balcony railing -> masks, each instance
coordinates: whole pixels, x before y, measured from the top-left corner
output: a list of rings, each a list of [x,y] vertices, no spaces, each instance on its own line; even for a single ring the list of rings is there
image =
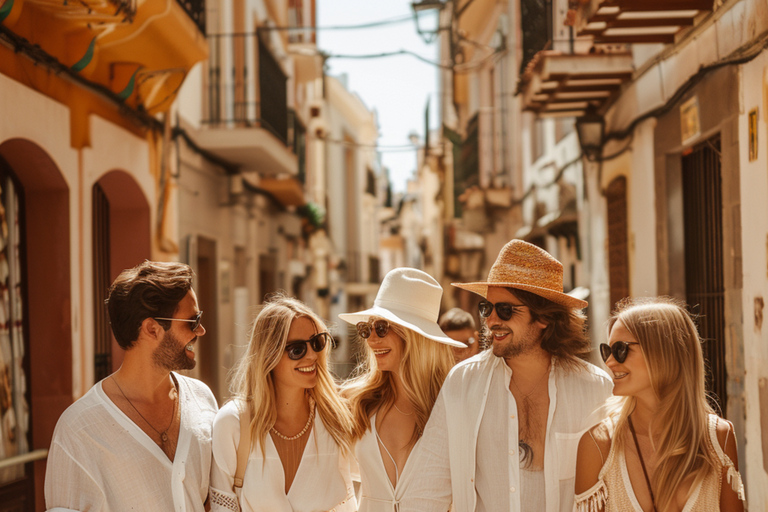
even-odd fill
[[[208,37],[210,48],[208,76],[206,117],[203,123],[216,127],[261,127],[268,130],[286,145],[294,145],[295,136],[289,139],[289,130],[292,135],[297,131],[289,129],[290,116],[287,103],[287,79],[280,66],[269,50],[256,33],[216,34]],[[258,68],[254,65],[258,54]]]
[[[177,0],[178,4],[183,8],[199,29],[202,34],[206,34],[206,5],[205,0]]]

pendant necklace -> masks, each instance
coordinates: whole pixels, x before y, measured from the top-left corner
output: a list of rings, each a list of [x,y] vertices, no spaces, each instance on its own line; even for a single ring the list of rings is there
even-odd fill
[[[116,379],[112,376],[111,378],[118,388],[122,395],[128,402],[131,406],[139,415],[159,436],[161,440],[163,445],[168,441],[168,432],[173,424],[175,419],[176,413],[176,406],[178,401],[177,397],[174,398],[174,402],[173,413],[171,418],[171,422],[165,430],[161,432],[156,429],[141,413],[123,391]]]
[[[546,379],[550,372],[549,364],[542,377],[535,385],[530,392],[524,395],[514,380],[514,374],[510,379],[512,384],[521,396],[520,402],[522,403],[524,414],[519,416],[524,417],[524,431],[525,437],[531,434],[537,422],[530,418],[531,414],[530,412],[531,408],[529,397],[536,391]],[[533,461],[533,448],[522,435],[518,442],[518,446],[520,451],[520,463],[523,468],[528,468]]]

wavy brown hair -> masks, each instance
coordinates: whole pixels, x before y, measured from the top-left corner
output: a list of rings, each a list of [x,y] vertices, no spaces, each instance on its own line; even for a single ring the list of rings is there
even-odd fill
[[[533,293],[518,289],[506,288],[530,310],[531,322],[540,321],[548,325],[542,330],[541,341],[541,347],[550,354],[557,357],[564,366],[572,368],[581,367],[579,360],[586,360],[591,350],[591,344],[586,331],[586,317],[581,310],[561,305]]]
[[[400,375],[405,393],[416,414],[416,424],[411,441],[413,445],[425,427],[444,380],[455,362],[449,346],[429,339],[411,330],[390,322],[390,327],[404,342],[404,351],[399,365]],[[371,416],[378,411],[390,408],[395,402],[395,386],[391,372],[384,372],[378,369],[373,351],[365,340],[361,340],[364,346],[365,356],[353,374],[353,378],[342,387],[342,395],[348,399],[354,421],[353,440],[360,440],[371,427]]]
[[[659,400],[659,405],[650,425],[651,440],[658,454],[658,461],[651,485],[655,491],[658,510],[667,510],[674,501],[675,493],[685,478],[692,474],[696,483],[718,467],[717,457],[710,446],[708,427],[708,415],[714,412],[707,400],[705,384],[705,369],[700,338],[696,327],[684,304],[668,297],[626,299],[620,302],[609,321],[608,332],[619,319],[638,342],[647,366],[653,390]],[[635,408],[636,400],[632,395],[618,398],[610,415],[615,425],[613,440],[618,450],[623,450],[628,424],[627,419]]]

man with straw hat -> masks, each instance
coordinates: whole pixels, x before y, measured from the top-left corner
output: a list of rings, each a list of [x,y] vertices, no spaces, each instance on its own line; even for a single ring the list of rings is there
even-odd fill
[[[606,372],[582,360],[591,349],[584,327],[586,302],[563,293],[563,265],[544,250],[520,240],[513,240],[505,245],[491,269],[487,281],[452,285],[482,295],[479,311],[483,324],[483,335],[491,345],[490,349],[456,366],[445,381],[424,433],[417,471],[418,477],[411,487],[413,508],[403,509],[399,512],[446,511],[452,499],[454,512],[571,512],[573,505],[576,452],[581,434],[600,419],[598,409],[611,394],[612,382]],[[434,506],[436,494],[444,498],[440,505]],[[430,497],[421,504],[419,496]]]

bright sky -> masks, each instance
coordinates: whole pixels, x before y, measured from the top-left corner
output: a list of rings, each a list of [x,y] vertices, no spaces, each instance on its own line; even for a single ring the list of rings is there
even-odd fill
[[[348,88],[359,96],[369,108],[377,111],[381,135],[379,140],[384,168],[388,167],[395,191],[404,191],[407,178],[411,177],[416,167],[416,154],[414,150],[402,151],[387,150],[386,146],[410,145],[409,133],[416,131],[423,139],[424,131],[424,112],[428,98],[431,98],[431,129],[437,128],[437,90],[438,68],[408,55],[369,59],[328,59],[329,75],[348,74]],[[322,51],[332,54],[355,55],[391,52],[403,49],[417,53],[431,61],[438,61],[437,44],[426,44],[417,33],[414,19],[373,28],[350,30],[318,30],[318,46]],[[412,15],[411,1],[401,0],[368,1],[354,0],[318,0],[317,27],[356,25]],[[420,13],[420,26],[424,31],[436,28],[437,12]]]

